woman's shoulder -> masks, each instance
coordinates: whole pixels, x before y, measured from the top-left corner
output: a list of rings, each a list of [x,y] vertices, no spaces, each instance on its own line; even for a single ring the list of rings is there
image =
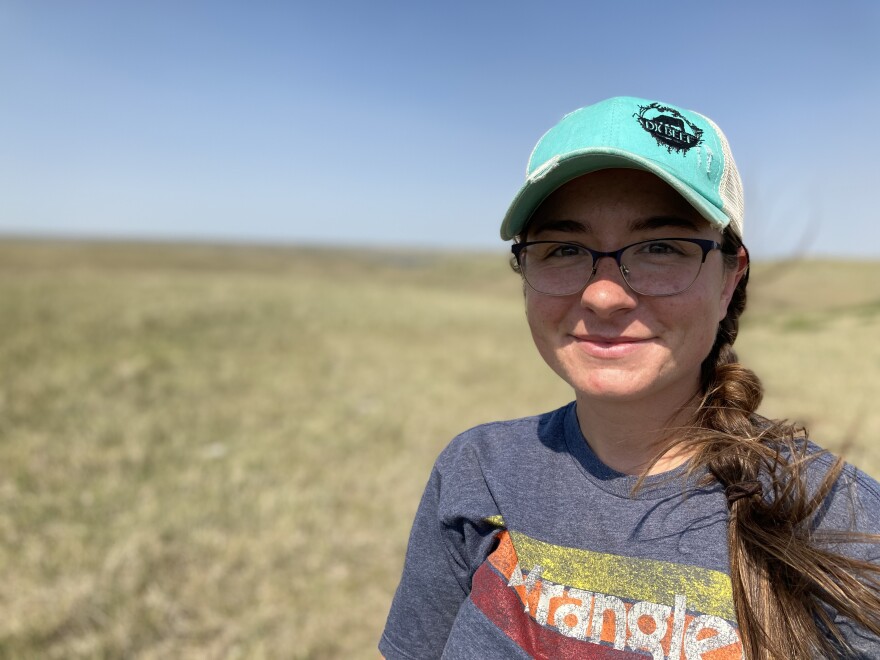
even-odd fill
[[[851,529],[873,534],[880,533],[880,483],[874,478],[851,463],[843,462],[833,453],[807,440],[805,454],[809,459],[806,475],[811,489],[819,488],[826,478],[839,466],[839,472],[830,487],[824,502],[819,512],[819,527],[829,529]]]
[[[565,446],[565,425],[571,421],[566,419],[573,414],[574,403],[571,403],[552,411],[532,416],[490,422],[478,425],[463,432],[454,438],[441,453],[435,465],[439,470],[456,469],[463,463],[493,463],[497,461],[509,462],[516,456],[528,458],[534,453]]]
[[[850,495],[857,494],[878,507],[878,514],[880,514],[880,482],[861,469],[843,459],[832,451],[818,444],[812,438],[803,435],[789,439],[773,439],[765,441],[771,452],[775,451],[782,458],[770,472],[785,481],[796,475],[805,480],[805,484],[811,493],[815,493],[833,472],[838,472],[828,492],[829,497],[837,497],[845,493]],[[763,419],[763,423],[754,424],[759,431],[771,426],[772,422]],[[771,466],[775,461],[768,461]]]
[[[857,489],[863,494],[880,504],[880,482],[863,470],[844,460],[834,489]],[[833,469],[839,460],[838,455],[818,445],[812,441],[805,441],[806,449],[805,454],[812,458],[810,468],[811,476],[815,479],[823,477],[829,470]]]

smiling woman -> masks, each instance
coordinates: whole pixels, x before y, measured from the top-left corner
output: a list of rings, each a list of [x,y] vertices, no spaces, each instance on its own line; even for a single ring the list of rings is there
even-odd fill
[[[617,658],[795,658],[880,656],[880,485],[812,444],[801,429],[757,415],[762,392],[757,376],[739,363],[732,347],[745,304],[749,261],[742,239],[742,188],[727,141],[715,124],[702,115],[665,104],[626,97],[611,99],[571,113],[541,138],[530,159],[528,178],[502,222],[502,238],[513,239],[514,268],[523,276],[527,318],[534,342],[543,359],[574,391],[574,403],[544,415],[481,426],[459,435],[437,460],[414,522],[404,570],[379,648],[388,658],[558,657]]]

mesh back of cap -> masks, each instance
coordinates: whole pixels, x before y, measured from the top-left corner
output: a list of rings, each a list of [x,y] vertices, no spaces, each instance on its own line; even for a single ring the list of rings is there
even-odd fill
[[[708,117],[703,116],[716,132],[721,142],[724,164],[719,187],[719,192],[723,205],[723,210],[730,219],[730,227],[738,236],[743,237],[744,203],[744,198],[742,182],[727,139],[719,127]]]

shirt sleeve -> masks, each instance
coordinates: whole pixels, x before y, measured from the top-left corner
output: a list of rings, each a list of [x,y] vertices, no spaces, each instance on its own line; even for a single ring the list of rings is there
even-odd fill
[[[379,648],[387,660],[410,658],[419,660],[440,657],[459,610],[470,592],[473,574],[490,552],[498,526],[491,518],[496,512],[475,457],[447,450],[441,457],[432,472],[418,508],[410,536],[402,577],[394,598]]]
[[[859,533],[880,534],[880,486],[873,478],[847,464],[832,493],[822,528],[837,530],[851,530]],[[855,658],[866,660],[880,658],[880,639],[872,633],[857,625],[847,618],[833,613],[833,620],[849,646],[849,650],[840,648],[840,657]],[[876,564],[880,564],[880,543],[864,541],[840,544],[836,550],[849,556]]]

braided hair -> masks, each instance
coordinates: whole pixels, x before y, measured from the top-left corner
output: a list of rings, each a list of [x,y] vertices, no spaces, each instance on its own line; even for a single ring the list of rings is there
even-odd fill
[[[817,538],[811,521],[835,485],[845,465],[839,457],[832,461],[817,487],[808,488],[807,470],[823,454],[807,443],[805,429],[783,421],[765,419],[756,413],[763,396],[763,386],[755,373],[738,362],[733,346],[745,306],[749,271],[745,272],[735,289],[725,318],[720,322],[714,346],[701,367],[702,398],[691,425],[673,444],[686,445],[692,453],[689,471],[704,470],[724,487],[729,506],[728,541],[733,598],[745,656],[750,660],[788,659],[795,660],[837,656],[846,651],[846,642],[833,621],[832,610],[880,636],[880,567],[830,550],[828,542],[880,542],[880,537],[844,531]],[[735,268],[743,241],[729,229],[724,234],[722,250],[727,268]]]

